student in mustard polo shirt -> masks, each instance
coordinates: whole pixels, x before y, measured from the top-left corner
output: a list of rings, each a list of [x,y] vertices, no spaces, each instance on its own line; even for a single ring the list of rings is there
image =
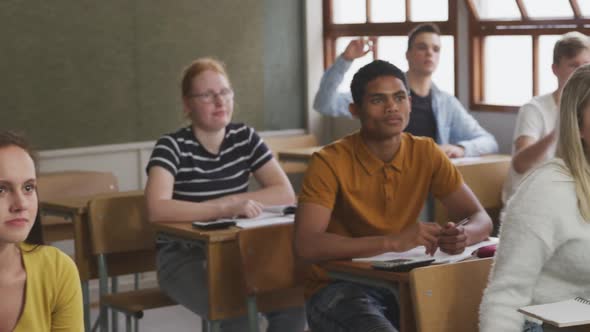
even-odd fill
[[[486,239],[492,228],[491,220],[470,189],[463,183],[460,173],[430,138],[418,137],[402,132],[408,123],[411,109],[407,83],[401,70],[386,61],[376,60],[360,69],[354,76],[351,85],[353,100],[349,107],[350,113],[361,121],[361,130],[325,147],[313,156],[304,179],[295,220],[295,236],[294,243],[296,254],[308,262],[315,263],[328,260],[367,257],[390,251],[405,251],[422,244],[430,255],[439,249],[448,253],[461,253],[466,246]],[[312,331],[397,331],[399,311],[396,297],[387,290],[369,287],[349,282],[330,280],[322,269],[313,264],[305,285],[307,319]],[[429,192],[442,202],[453,221],[468,217],[470,221],[464,226],[457,226],[452,222],[442,225],[418,221],[419,213]]]

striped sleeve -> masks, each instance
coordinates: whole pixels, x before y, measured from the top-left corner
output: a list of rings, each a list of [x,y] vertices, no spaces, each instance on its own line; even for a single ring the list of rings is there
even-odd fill
[[[179,157],[180,155],[180,151],[178,146],[178,142],[172,137],[168,135],[165,135],[158,140],[151,154],[150,159],[146,168],[146,172],[149,173],[150,168],[153,166],[158,166],[162,167],[170,172],[175,177],[179,169],[180,161]]]
[[[249,140],[248,138],[250,154],[249,159],[250,168],[251,172],[254,172],[264,165],[273,158],[272,154],[270,150],[264,142],[252,128],[249,128]]]

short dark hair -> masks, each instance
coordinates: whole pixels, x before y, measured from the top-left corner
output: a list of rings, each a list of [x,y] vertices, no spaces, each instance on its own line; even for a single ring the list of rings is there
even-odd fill
[[[404,73],[396,66],[384,60],[374,60],[374,61],[364,66],[357,71],[353,77],[350,87],[354,103],[358,105],[362,104],[362,99],[365,93],[367,84],[371,81],[379,77],[386,76],[392,76],[401,80],[407,91],[408,89],[408,84]]]
[[[565,34],[557,41],[554,47],[553,54],[553,64],[558,64],[561,59],[564,58],[570,59],[575,57],[584,50],[590,50],[590,43],[587,36],[581,33],[576,31],[572,31]]]
[[[408,35],[408,43],[407,48],[408,52],[410,50],[412,46],[414,41],[419,34],[424,33],[433,33],[440,36],[441,33],[439,28],[436,24],[430,23],[425,23],[418,25],[411,30]]]
[[[0,148],[4,148],[12,146],[15,146],[25,151],[32,159],[34,163],[36,170],[37,168],[37,158],[35,152],[29,143],[23,135],[14,131],[0,131]],[[43,244],[43,240],[42,227],[40,219],[40,213],[39,208],[34,223],[25,241],[26,243],[34,245],[39,245]]]

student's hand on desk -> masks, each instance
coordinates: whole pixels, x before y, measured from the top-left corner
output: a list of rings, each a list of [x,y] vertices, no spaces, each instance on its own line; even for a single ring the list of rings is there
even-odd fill
[[[444,145],[440,145],[440,149],[450,158],[459,158],[464,157],[465,153],[465,149],[462,147],[457,145],[447,144],[442,144]]]
[[[260,202],[253,200],[248,199],[246,200],[240,200],[236,202],[228,203],[230,204],[229,208],[230,216],[234,217],[236,216],[240,217],[253,218],[257,216],[262,212],[263,206]]]
[[[454,222],[449,222],[442,228],[440,236],[438,240],[438,245],[442,251],[448,254],[458,254],[462,253],[467,245],[467,237],[463,226],[456,226]]]
[[[397,235],[394,236],[395,243],[395,247],[394,251],[403,252],[414,248],[417,246],[422,245],[426,247],[426,254],[432,255],[436,252],[438,245],[438,240],[441,230],[441,226],[435,223],[418,222],[406,228]]]

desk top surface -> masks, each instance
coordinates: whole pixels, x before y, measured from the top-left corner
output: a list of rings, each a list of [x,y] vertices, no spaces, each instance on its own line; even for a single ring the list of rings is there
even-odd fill
[[[323,146],[315,146],[313,147],[297,148],[281,150],[277,151],[279,159],[299,159],[306,160],[311,158],[312,154],[320,150]]]
[[[88,204],[93,199],[105,197],[118,197],[139,195],[143,195],[143,190],[136,190],[134,191],[115,192],[96,194],[97,195],[84,196],[68,197],[48,199],[41,199],[40,204],[41,208],[46,211],[56,211],[83,214],[87,212]]]
[[[451,159],[456,166],[471,165],[477,164],[499,162],[508,161],[511,159],[511,155],[496,154],[486,155],[477,157],[473,157],[459,158]],[[281,150],[277,152],[280,159],[296,159],[300,160],[305,161],[311,158],[314,152],[319,151],[323,146],[315,146],[313,147],[297,148],[291,149]]]
[[[382,280],[396,282],[409,282],[409,272],[394,272],[379,270],[372,268],[370,262],[362,262],[347,260],[337,260],[323,263],[319,265],[329,272],[339,272],[357,276]]]
[[[215,242],[232,241],[236,239],[241,228],[235,227],[231,227],[227,229],[217,230],[211,230],[207,231],[198,229],[193,227],[191,222],[174,222],[172,223],[154,223],[152,224],[156,232],[163,233],[189,240],[197,240],[211,242]]]

